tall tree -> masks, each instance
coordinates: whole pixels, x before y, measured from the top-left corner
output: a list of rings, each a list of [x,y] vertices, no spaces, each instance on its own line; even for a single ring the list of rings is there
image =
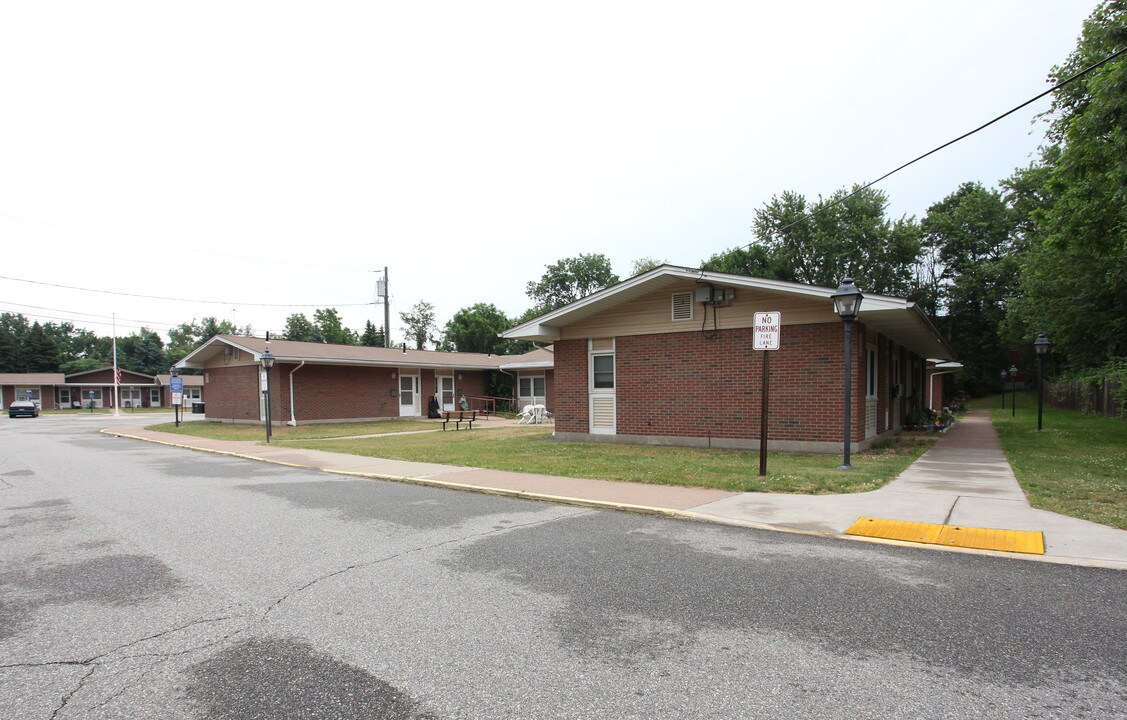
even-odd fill
[[[416,349],[423,350],[428,341],[434,342],[434,333],[437,329],[435,322],[435,314],[433,305],[424,301],[420,301],[414,305],[408,313],[400,313],[400,318],[405,327],[404,334],[407,341],[414,344]]]
[[[460,352],[493,353],[504,353],[506,342],[497,336],[512,324],[504,313],[492,304],[478,303],[468,308],[464,308],[456,312],[445,327],[442,349]]]
[[[546,266],[547,270],[539,281],[526,283],[526,293],[536,304],[537,313],[549,312],[619,282],[619,278],[613,271],[609,260],[604,254],[581,254],[576,257],[563,259],[552,265]]]
[[[753,228],[757,241],[748,247],[714,255],[701,264],[706,269],[836,288],[843,276],[850,275],[865,292],[909,297],[919,294],[916,269],[921,253],[919,226],[915,219],[907,217],[891,220],[886,217],[887,197],[880,189],[855,187],[850,190],[843,189],[812,204],[801,194],[789,191],[774,197],[757,211]]]
[[[1011,328],[1026,335],[1025,340],[1040,331],[1047,332],[1054,344],[1054,354],[1063,355],[1074,368],[1095,367],[1127,356],[1127,203],[1123,198],[1127,175],[1127,56],[1120,56],[1055,91],[1049,117],[1048,141],[1039,167],[1014,179],[1026,182],[1027,198],[1031,187],[1039,205],[1031,215],[1035,229],[1022,268],[1021,293],[1014,304]],[[1098,6],[1085,24],[1076,48],[1062,65],[1051,70],[1049,81],[1059,83],[1127,46],[1127,3],[1109,1]]]
[[[60,349],[55,337],[38,322],[34,321],[24,336],[21,361],[23,365],[22,372],[58,372]]]
[[[334,308],[317,309],[314,313],[314,323],[324,343],[334,344],[355,345],[359,342],[356,332],[344,327],[338,311]]]
[[[325,342],[316,326],[302,313],[292,314],[287,318],[284,333],[284,339],[287,340],[303,342]]]
[[[981,395],[996,388],[998,370],[1007,362],[1004,345],[999,330],[1005,315],[1007,303],[1014,293],[1017,285],[1018,262],[1015,250],[1016,224],[1015,215],[999,191],[985,189],[980,183],[963,184],[945,199],[932,205],[922,223],[926,245],[936,253],[941,267],[939,300],[946,310],[944,325],[951,343],[968,372],[957,380],[971,395]]]
[[[359,344],[370,347],[385,347],[384,334],[382,328],[376,328],[371,320],[367,320],[364,330],[359,339]]]

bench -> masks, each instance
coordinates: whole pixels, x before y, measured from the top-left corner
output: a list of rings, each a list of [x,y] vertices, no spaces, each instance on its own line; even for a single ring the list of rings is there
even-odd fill
[[[472,429],[472,424],[477,418],[477,410],[458,410],[456,411],[445,411],[443,414],[443,431],[445,431],[447,424],[451,422],[455,423],[456,430],[460,430],[460,424],[465,421],[468,425],[468,429]]]

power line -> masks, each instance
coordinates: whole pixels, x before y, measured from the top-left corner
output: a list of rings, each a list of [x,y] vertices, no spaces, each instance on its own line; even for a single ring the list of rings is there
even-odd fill
[[[321,308],[328,307],[355,307],[373,305],[369,302],[361,303],[331,303],[309,304],[285,303],[250,303],[227,300],[206,300],[168,297],[123,292],[73,286],[16,278],[0,275],[0,279],[43,286],[105,294],[138,298],[202,304],[216,304],[233,306],[294,308],[305,307]]]
[[[113,316],[101,314],[88,313],[77,311],[24,304],[14,302],[0,299],[0,304],[22,308],[28,308],[53,312],[65,313],[69,316],[81,316],[106,319],[112,319]],[[178,323],[170,323],[164,322],[125,318],[119,318],[117,319],[126,322],[141,323],[147,325],[166,325],[174,328]]]
[[[921,160],[971,136],[1067,85],[1127,52],[1127,48],[1123,48],[1071,76],[1048,89],[974,129],[959,136],[903,164],[855,190],[839,200],[814,212],[807,212],[801,217],[773,231],[779,233],[815,216],[817,212],[821,212],[835,205],[839,205],[858,194]],[[739,246],[732,251],[752,247],[755,242]]]
[[[361,269],[356,267],[343,267],[304,263],[271,258],[262,258],[205,250],[193,247],[191,252],[244,260],[256,263],[265,262],[284,265],[347,272],[373,273],[378,271]],[[4,217],[25,222],[63,229],[69,231],[87,234],[132,243],[150,249],[154,243],[140,241],[127,237],[78,228],[60,224],[18,216],[7,213],[0,213],[0,217]]]

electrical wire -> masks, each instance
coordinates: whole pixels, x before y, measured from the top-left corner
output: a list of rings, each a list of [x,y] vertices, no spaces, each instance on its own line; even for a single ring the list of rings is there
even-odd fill
[[[7,306],[11,306],[21,308],[27,308],[52,312],[64,313],[70,316],[74,315],[112,320],[115,316],[109,315],[88,313],[77,311],[24,304],[0,299],[0,304]],[[179,323],[173,323],[127,318],[117,318],[117,320],[126,322],[141,323],[145,325],[165,325],[171,327],[175,327]]]
[[[262,258],[205,250],[193,247],[192,253],[206,254],[221,257],[232,258],[250,261],[259,264],[263,262],[300,267],[347,272],[375,273],[380,271],[372,270],[366,270],[355,267],[344,267],[302,263],[272,258]],[[152,247],[153,243],[135,240],[127,237],[78,228],[60,224],[18,216],[7,213],[0,213],[0,217],[4,217],[24,222],[42,225],[105,238],[124,241],[141,246],[147,249]]]
[[[838,205],[904,169],[986,128],[1095,70],[1127,52],[1127,48],[1123,48],[1071,76],[1048,89],[972,130],[961,135],[903,164],[855,190],[839,200],[815,211],[805,213],[803,216],[773,231],[777,234],[813,217],[818,213]],[[742,245],[726,253],[721,253],[721,257],[736,251],[753,247],[754,243]]]
[[[23,279],[0,275],[0,279],[43,286],[121,296],[177,302],[229,305],[251,307],[311,307],[315,308],[334,307],[355,307],[373,305],[369,302],[359,303],[320,303],[314,304],[237,302],[229,300],[206,300],[168,297],[123,292],[73,286]]]

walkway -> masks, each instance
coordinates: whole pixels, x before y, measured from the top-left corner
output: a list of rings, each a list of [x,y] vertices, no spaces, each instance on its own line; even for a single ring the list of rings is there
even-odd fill
[[[136,427],[106,429],[109,434],[293,466],[351,475],[408,482],[586,506],[618,509],[734,525],[841,537],[861,516],[903,521],[1044,532],[1045,555],[1018,555],[1000,552],[959,550],[1009,557],[1123,569],[1127,570],[1127,531],[1031,508],[1002,452],[987,411],[972,411],[896,479],[881,489],[865,493],[820,496],[761,493],[736,493],[717,490],[571,478],[354,456],[245,441],[222,441],[149,431]]]

